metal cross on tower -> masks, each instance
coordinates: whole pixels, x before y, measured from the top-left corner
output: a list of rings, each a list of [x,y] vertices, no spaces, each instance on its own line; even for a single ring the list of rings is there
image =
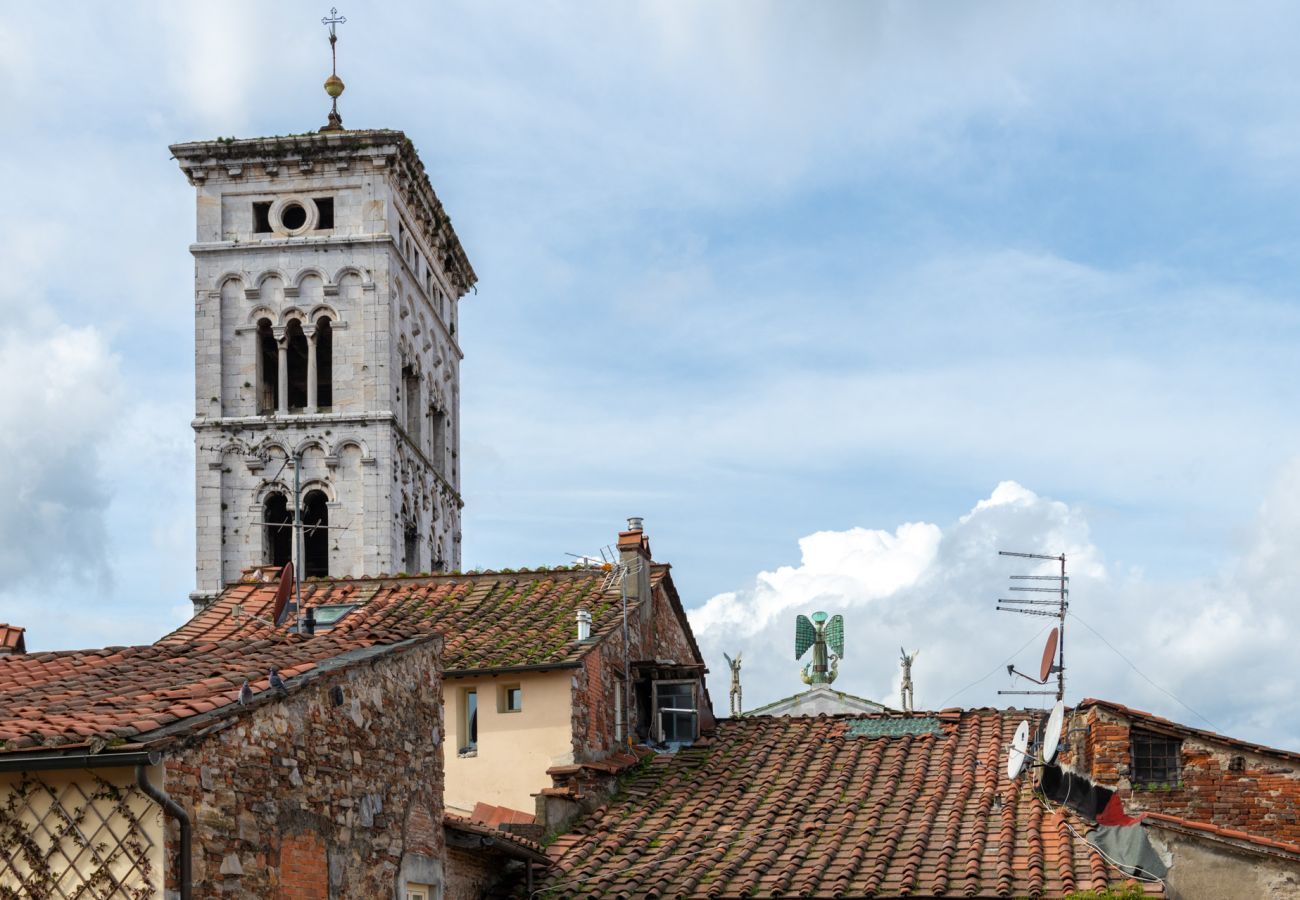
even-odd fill
[[[336,25],[346,23],[346,18],[338,14],[337,8],[332,7],[329,16],[322,18],[321,23],[329,27],[329,40],[331,48],[332,66],[331,74],[324,84],[325,92],[332,98],[332,105],[327,124],[320,131],[342,131],[342,121],[337,108],[337,99],[343,92],[345,87],[343,81],[337,76],[336,65],[336,46],[337,40]]]

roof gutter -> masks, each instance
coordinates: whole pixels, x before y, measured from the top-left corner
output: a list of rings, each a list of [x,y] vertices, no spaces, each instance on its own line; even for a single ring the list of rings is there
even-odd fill
[[[141,790],[164,809],[166,813],[177,821],[180,831],[179,872],[180,900],[192,900],[192,827],[188,816],[182,807],[168,795],[149,781],[146,766],[140,763],[136,768],[136,781]]]
[[[37,771],[105,768],[150,765],[156,764],[161,759],[157,751],[139,750],[122,752],[98,753],[93,754],[87,751],[62,754],[56,753],[19,755],[9,754],[0,755],[0,772]]]

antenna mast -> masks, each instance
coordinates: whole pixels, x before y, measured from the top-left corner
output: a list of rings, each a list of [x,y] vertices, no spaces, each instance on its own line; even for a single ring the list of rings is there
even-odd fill
[[[1011,584],[1010,591],[1056,594],[1053,599],[1026,597],[999,598],[997,609],[1026,615],[1058,618],[1057,633],[1049,638],[1047,651],[1044,655],[1043,668],[1038,678],[1017,671],[1012,664],[1008,666],[1008,672],[1039,684],[1046,684],[1052,673],[1057,675],[1057,690],[998,690],[999,695],[1017,694],[1022,695],[1054,695],[1058,701],[1064,700],[1064,664],[1065,621],[1068,605],[1069,581],[1066,569],[1066,557],[1064,553],[1057,556],[1007,551],[999,551],[1000,556],[1059,562],[1060,575],[1010,575],[1012,582],[1045,582],[1040,585]]]

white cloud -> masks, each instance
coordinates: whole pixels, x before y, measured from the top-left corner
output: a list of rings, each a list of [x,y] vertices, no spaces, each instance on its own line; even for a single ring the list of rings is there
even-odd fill
[[[1300,639],[1295,586],[1300,580],[1300,562],[1284,550],[1300,543],[1300,460],[1286,470],[1262,511],[1254,541],[1241,560],[1213,578],[1155,584],[1108,567],[1080,509],[1038,495],[1015,482],[1004,482],[950,526],[911,523],[891,532],[861,528],[812,534],[800,541],[801,563],[759,574],[750,587],[714,596],[689,616],[713,672],[726,672],[721,654],[743,652],[747,709],[803,690],[792,651],[794,616],[819,610],[846,616],[846,655],[835,687],[897,706],[899,646],[922,650],[913,672],[919,709],[953,705],[1045,705],[1043,698],[998,696],[997,689],[1035,688],[1024,681],[1011,682],[1002,666],[1010,660],[1022,671],[1035,672],[1045,632],[1054,620],[994,611],[1012,575],[1054,572],[1055,563],[999,557],[998,550],[1068,555],[1073,616],[1067,620],[1067,700],[1100,697],[1151,710],[1197,727],[1213,726],[1243,738],[1294,747],[1300,740],[1298,686],[1287,649]]]
[[[0,334],[0,409],[0,496],[7,498],[0,520],[0,560],[9,590],[36,581],[64,577],[103,589],[108,575],[103,517],[110,495],[102,477],[99,445],[120,407],[118,363],[95,328],[69,328],[46,314],[47,330],[11,329]]]

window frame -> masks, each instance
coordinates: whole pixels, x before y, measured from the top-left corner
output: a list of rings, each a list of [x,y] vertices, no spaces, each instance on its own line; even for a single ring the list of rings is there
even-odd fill
[[[1130,781],[1134,790],[1149,789],[1174,789],[1182,787],[1182,738],[1171,734],[1132,726],[1130,730]]]
[[[656,739],[659,743],[665,743],[663,723],[663,713],[673,710],[678,710],[674,714],[681,715],[688,714],[679,707],[660,707],[660,687],[671,685],[686,685],[690,687],[692,708],[688,711],[693,720],[693,733],[690,741],[683,742],[679,741],[673,742],[686,746],[698,740],[700,731],[699,702],[699,683],[697,679],[656,679],[651,682],[651,727]]]
[[[503,714],[514,714],[522,712],[522,688],[519,682],[498,685],[497,698],[497,712]],[[512,706],[510,701],[512,692],[517,693],[518,705]]]
[[[476,752],[478,748],[478,716],[479,712],[477,692],[477,686],[461,688],[457,741],[459,753],[464,754],[470,751]],[[473,698],[473,713],[470,709],[471,697]]]

